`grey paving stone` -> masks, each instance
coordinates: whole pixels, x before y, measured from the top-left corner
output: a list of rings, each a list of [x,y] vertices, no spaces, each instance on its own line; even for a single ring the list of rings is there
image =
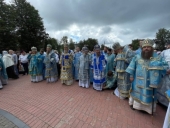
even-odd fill
[[[18,128],[15,124],[6,118],[4,116],[0,115],[0,128],[14,128],[14,127]]]
[[[7,118],[8,120],[12,120],[11,121],[16,119],[17,118],[9,113],[8,113],[4,115],[6,119]]]
[[[19,119],[6,111],[0,109],[0,128],[2,127],[3,128],[31,128]]]
[[[24,128],[31,128],[29,126],[25,126]]]
[[[11,121],[20,128],[23,128],[27,125],[16,118],[13,120]]]
[[[0,115],[4,115],[8,113],[7,112],[3,110],[0,109]]]

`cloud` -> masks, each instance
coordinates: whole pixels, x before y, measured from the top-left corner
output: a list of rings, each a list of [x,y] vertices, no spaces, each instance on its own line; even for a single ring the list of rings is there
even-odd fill
[[[118,41],[122,44],[129,44],[133,39],[138,38],[155,38],[155,35],[159,28],[163,28],[170,29],[169,20],[170,22],[170,10],[169,6],[170,4],[170,0],[149,0],[151,1],[145,0],[105,0],[107,1],[99,0],[41,0],[27,0],[31,4],[39,11],[40,15],[43,19],[46,29],[50,36],[59,39],[63,36],[67,36],[71,38],[75,41],[78,41],[84,39],[90,38],[94,38],[98,39],[101,44],[101,39],[110,40],[106,42],[113,42]]]
[[[105,34],[110,33],[112,29],[111,28],[110,26],[106,26],[102,28],[101,27],[100,34]]]

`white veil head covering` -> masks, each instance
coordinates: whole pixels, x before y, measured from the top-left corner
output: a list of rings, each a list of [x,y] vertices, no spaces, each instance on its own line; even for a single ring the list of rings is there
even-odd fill
[[[13,56],[9,55],[7,51],[3,51],[2,54],[3,52],[3,57],[2,58],[6,69],[7,68],[11,66],[15,64],[14,63],[12,59],[12,57]]]
[[[3,51],[2,54],[5,55],[9,53],[7,51]]]

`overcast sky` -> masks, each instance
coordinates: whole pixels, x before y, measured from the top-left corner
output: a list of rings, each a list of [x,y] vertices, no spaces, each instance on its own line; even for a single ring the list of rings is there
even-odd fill
[[[46,29],[50,36],[55,38],[60,39],[64,36],[67,36],[77,42],[80,40],[90,38],[95,38],[99,40],[99,43],[106,42],[106,43],[119,41],[122,45],[131,43],[132,39],[143,38],[155,38],[155,35],[159,28],[163,28],[170,29],[170,0],[26,0],[38,10],[40,15],[43,19],[44,25]],[[109,46],[113,44],[108,44]]]

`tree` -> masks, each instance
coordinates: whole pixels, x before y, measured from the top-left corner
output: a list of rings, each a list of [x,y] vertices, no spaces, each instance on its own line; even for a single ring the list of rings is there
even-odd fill
[[[104,49],[105,45],[103,43],[101,46],[102,51]]]
[[[0,51],[5,50],[14,49],[12,50],[17,50],[18,44],[19,46],[18,41],[16,37],[16,24],[15,26],[16,22],[15,17],[16,15],[14,10],[12,6],[8,5],[3,1],[5,0],[0,0]]]
[[[47,44],[51,44],[52,45],[52,49],[57,49],[57,45],[58,43],[56,39],[54,38],[48,38],[47,41],[46,45]],[[46,47],[46,46],[45,45],[45,47]]]
[[[69,44],[69,48],[73,50],[74,48],[75,50],[75,41],[74,43],[72,39],[70,39]]]
[[[170,40],[170,30],[164,29],[166,28],[161,28],[161,30],[160,28],[156,34],[156,40],[155,44],[156,42],[156,47],[157,49],[162,51],[163,50],[165,49],[165,45],[168,40]]]
[[[78,45],[82,50],[82,47],[87,46],[90,51],[93,51],[95,45],[99,43],[98,42],[97,39],[88,38],[87,40],[80,41],[78,44]]]
[[[47,39],[47,34],[45,31],[44,25],[43,24],[42,19],[39,15],[38,10],[37,10],[25,0],[14,0],[13,3],[13,8],[15,9],[16,15],[16,26],[17,36],[19,43],[20,50],[21,49],[25,49],[26,51],[30,50],[31,47],[34,46],[38,48],[43,47],[46,39]]]
[[[140,39],[134,39],[136,40],[132,40],[132,44],[133,50],[137,50],[139,47],[139,43]]]
[[[51,44],[52,45],[52,49],[57,50],[59,52],[61,52],[62,47],[61,46],[63,45],[60,45],[58,40],[54,38],[48,38],[45,43],[46,45],[43,47],[46,48],[47,44]]]
[[[86,45],[88,46],[89,50],[93,51],[94,47],[94,46],[98,44],[98,40],[96,39],[88,38],[87,41]]]
[[[67,36],[63,36],[61,40],[61,44],[68,43],[68,37]]]

